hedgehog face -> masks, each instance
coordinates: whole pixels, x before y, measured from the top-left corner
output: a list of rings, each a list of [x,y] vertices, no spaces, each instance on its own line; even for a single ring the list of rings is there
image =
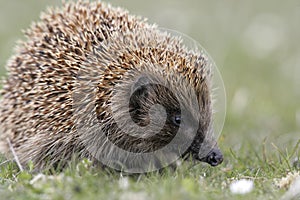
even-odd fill
[[[148,84],[142,86],[136,90],[131,96],[129,104],[129,112],[132,119],[137,125],[142,126],[149,126],[152,119],[156,125],[155,121],[159,122],[164,119],[165,123],[160,131],[149,138],[155,145],[153,150],[158,149],[168,144],[174,137],[179,128],[182,123],[182,119],[180,107],[179,102],[169,89],[161,85],[157,84]],[[156,105],[161,106],[165,111],[160,113],[159,112],[151,114],[151,109]],[[153,116],[151,120],[151,115],[155,115],[155,120]]]
[[[213,166],[220,164],[223,160],[222,154],[213,140],[206,140],[206,136],[212,134],[212,126],[210,100],[204,97],[210,96],[206,94],[197,94],[201,100],[201,111],[205,114],[198,113],[194,113],[195,111],[185,101],[181,106],[180,101],[172,91],[163,85],[148,82],[147,78],[141,77],[135,84],[133,89],[134,91],[131,95],[129,105],[129,112],[133,121],[140,126],[148,126],[151,120],[155,120],[159,121],[163,120],[160,115],[165,115],[165,123],[162,129],[157,133],[152,136],[147,138],[148,145],[153,143],[151,151],[157,150],[169,144],[178,132],[180,127],[189,141],[191,136],[193,141],[190,146],[182,155],[183,158],[191,157],[196,160],[207,162]],[[163,107],[165,113],[163,114],[158,113],[155,117],[151,119],[151,108],[155,105],[159,105]],[[206,152],[202,152],[204,148]],[[201,146],[206,144],[206,147]]]

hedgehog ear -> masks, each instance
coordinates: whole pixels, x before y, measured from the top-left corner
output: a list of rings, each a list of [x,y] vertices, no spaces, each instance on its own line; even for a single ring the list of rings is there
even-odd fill
[[[140,94],[146,94],[148,93],[151,81],[148,76],[143,75],[139,77],[138,77],[134,83],[133,84],[131,88],[131,94],[134,94],[132,93],[138,92]]]
[[[150,84],[150,80],[149,77],[145,76],[141,76],[137,78],[131,87],[130,106],[130,110],[135,110],[141,108],[143,104],[142,102],[145,102],[146,100],[149,96],[149,91],[151,86],[148,84]],[[136,117],[132,117],[133,119]]]

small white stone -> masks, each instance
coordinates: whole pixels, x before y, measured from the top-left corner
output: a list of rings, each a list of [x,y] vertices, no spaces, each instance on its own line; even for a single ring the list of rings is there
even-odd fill
[[[290,188],[288,190],[281,199],[282,200],[283,200],[300,199],[300,176],[298,177],[294,180],[290,186]]]
[[[119,180],[119,187],[124,190],[125,190],[129,188],[129,179],[126,177],[121,177]]]
[[[240,180],[235,181],[230,184],[230,191],[234,194],[244,194],[248,193],[252,191],[254,187],[254,182],[251,180],[242,179]]]

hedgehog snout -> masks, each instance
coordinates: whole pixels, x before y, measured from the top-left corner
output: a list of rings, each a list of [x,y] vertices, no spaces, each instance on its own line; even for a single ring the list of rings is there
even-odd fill
[[[223,155],[219,148],[218,147],[215,147],[206,155],[207,156],[199,160],[206,162],[212,166],[216,166],[222,163],[223,161]]]

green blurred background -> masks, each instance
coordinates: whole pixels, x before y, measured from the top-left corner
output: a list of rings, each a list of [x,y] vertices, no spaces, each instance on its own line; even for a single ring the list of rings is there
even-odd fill
[[[282,1],[266,0],[262,1],[214,0],[206,1],[200,0],[154,0],[150,1],[132,0],[110,0],[111,4],[126,8],[133,14],[144,16],[152,23],[156,23],[160,26],[182,32],[197,40],[209,53],[216,63],[223,77],[226,89],[227,101],[227,112],[225,124],[222,135],[219,139],[222,148],[227,149],[231,148],[237,152],[245,152],[261,148],[264,138],[270,151],[274,150],[271,143],[283,149],[291,149],[300,138],[300,40],[300,1],[292,0]],[[29,27],[30,23],[38,20],[40,12],[50,5],[59,5],[61,1],[31,0],[0,0],[0,74],[5,75],[5,64],[12,53],[17,40],[23,39],[21,30]]]

